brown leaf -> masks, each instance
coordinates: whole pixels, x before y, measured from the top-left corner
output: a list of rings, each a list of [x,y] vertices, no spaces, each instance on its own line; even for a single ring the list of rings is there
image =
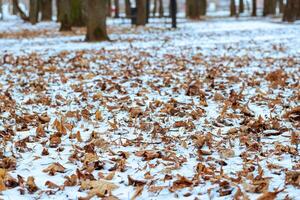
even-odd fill
[[[46,181],[45,186],[46,186],[51,189],[55,189],[60,188],[59,186],[54,183],[50,181]]]
[[[136,198],[142,194],[144,187],[145,186],[137,186],[135,190],[135,192],[133,196],[132,195],[131,200],[135,200]]]
[[[285,179],[285,183],[288,185],[293,185],[300,188],[300,171],[287,171],[285,175],[286,175]]]
[[[177,190],[187,187],[191,187],[193,184],[193,182],[185,177],[180,175],[178,175],[178,179],[175,181],[173,183],[172,187],[170,189],[171,192],[175,192]]]
[[[105,197],[105,195],[110,194],[111,194],[112,191],[118,188],[118,186],[113,183],[103,180],[92,181],[90,180],[85,180],[81,182],[81,189],[86,190],[90,190],[88,193],[88,197],[90,197],[90,198],[95,196],[100,197]]]
[[[130,176],[128,174],[128,183],[129,185],[138,186],[142,186],[146,184],[147,182],[143,180],[138,180],[134,179]]]
[[[98,109],[95,114],[95,119],[98,121],[102,121],[103,119],[103,118],[101,113]]]
[[[53,176],[54,175],[58,172],[60,173],[64,173],[66,168],[65,168],[60,164],[57,162],[55,163],[54,163],[49,166],[45,169],[44,168],[43,172],[48,173]]]
[[[34,179],[35,181],[34,177],[30,176],[27,178],[26,185],[26,187],[29,193],[31,193],[31,194],[35,192],[39,189],[36,185]]]
[[[278,193],[282,192],[283,191],[285,190],[283,189],[279,190],[275,190],[274,192],[265,192],[260,196],[256,199],[258,200],[275,200]]]

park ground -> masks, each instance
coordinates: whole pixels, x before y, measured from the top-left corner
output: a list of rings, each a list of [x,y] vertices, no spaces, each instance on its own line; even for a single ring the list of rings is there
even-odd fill
[[[200,21],[179,20],[178,29],[172,30],[167,20],[155,19],[146,27],[131,27],[127,20],[108,20],[108,30],[111,41],[98,43],[85,43],[84,29],[78,27],[71,32],[59,32],[59,24],[52,22],[43,22],[33,26],[16,19],[0,21],[0,157],[0,199],[85,199],[103,197],[107,199],[267,199],[297,199],[300,195],[299,129],[300,125],[300,25],[283,23],[279,19],[216,18]]]

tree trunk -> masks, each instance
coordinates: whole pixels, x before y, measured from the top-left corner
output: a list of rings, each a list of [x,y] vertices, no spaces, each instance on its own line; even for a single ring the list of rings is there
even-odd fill
[[[171,14],[169,15],[171,15],[172,23],[172,28],[177,28],[177,15],[176,17],[177,11],[177,0],[170,0],[170,10]]]
[[[146,0],[136,0],[137,12],[137,18],[136,25],[142,25],[140,26],[146,25],[147,11]]]
[[[264,2],[263,7],[263,16],[267,16],[269,13],[269,0],[264,0],[263,4]]]
[[[25,21],[29,21],[29,18],[25,13],[19,6],[19,4],[18,0],[13,0],[13,7],[15,7],[20,15],[21,18]]]
[[[0,0],[0,8],[1,20],[3,20],[3,11],[2,6],[3,4],[2,0]]]
[[[207,0],[201,0],[200,3],[200,14],[201,16],[205,16],[206,15],[207,5]]]
[[[257,0],[252,0],[252,16],[255,17],[257,16]]]
[[[284,11],[284,0],[279,0],[279,12],[282,14]]]
[[[239,0],[239,13],[244,13],[244,0]]]
[[[269,14],[272,15],[276,15],[277,0],[270,0],[270,7]]]
[[[17,4],[12,3],[12,13],[13,15],[17,15],[18,13],[18,9],[16,5]]]
[[[31,24],[36,24],[38,22],[39,8],[39,1],[37,0],[30,0],[30,5],[29,16],[29,20]]]
[[[72,24],[71,17],[71,0],[59,0],[59,7],[61,18],[61,24],[60,31],[71,31]]]
[[[153,8],[152,12],[152,16],[155,17],[156,16],[157,6],[157,0],[154,0]]]
[[[160,18],[164,17],[164,9],[163,0],[159,0],[159,16]]]
[[[131,4],[130,0],[125,0],[125,13],[127,18],[130,18],[131,16]]]
[[[57,16],[56,14],[57,18],[57,22],[61,22],[62,20],[61,12],[61,8],[60,4],[61,0],[56,0],[56,6],[57,14],[56,12]]]
[[[107,11],[106,9],[107,15],[107,17],[111,17],[112,16],[112,12],[110,11],[112,11],[111,6],[112,8],[111,0],[107,0],[108,2],[106,5]]]
[[[41,3],[42,20],[43,21],[51,21],[52,19],[52,0],[42,0]]]
[[[115,10],[115,16],[113,17],[118,18],[119,18],[119,0],[114,0]]]
[[[231,0],[230,3],[230,15],[231,17],[236,16],[237,12],[236,14],[236,9],[235,0]]]
[[[201,10],[200,1],[198,0],[187,0],[186,3],[187,9],[186,7],[187,11],[187,17],[191,19],[199,19],[201,14],[200,12]]]
[[[146,19],[146,23],[149,23],[150,13],[150,7],[151,1],[150,0],[146,0],[146,15],[147,15]]]
[[[86,25],[86,16],[84,14],[86,0],[71,0],[71,20],[72,26],[78,27],[82,27]]]
[[[87,28],[86,41],[102,41],[109,40],[107,33],[106,26],[107,5],[107,1],[101,0],[86,0],[88,4],[87,7],[88,18],[87,23]]]
[[[300,0],[287,0],[285,8],[283,17],[283,21],[292,22],[294,22],[295,21],[297,17],[298,9],[300,9]]]

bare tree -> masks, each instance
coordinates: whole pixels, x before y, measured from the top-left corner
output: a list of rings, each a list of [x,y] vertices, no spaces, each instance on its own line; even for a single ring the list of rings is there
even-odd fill
[[[252,15],[253,17],[257,16],[257,0],[252,0]]]
[[[71,0],[71,20],[72,26],[78,27],[82,27],[86,25],[86,17],[85,13],[86,5],[86,0]]]
[[[30,0],[29,18],[30,23],[32,24],[36,24],[38,22],[39,6],[39,1],[37,0]]]
[[[109,40],[109,39],[106,28],[106,24],[107,6],[107,1],[105,0],[87,0],[87,14],[88,12],[87,21],[87,28],[86,41],[102,41]]]
[[[236,16],[237,13],[236,8],[235,0],[231,0],[230,3],[230,14],[231,18],[232,16]]]
[[[60,31],[71,31],[72,26],[71,17],[71,0],[59,0],[59,4],[58,4],[60,12],[61,22],[60,20],[61,24]]]
[[[42,17],[42,21],[51,21],[52,19],[52,0],[41,0],[41,7]]]
[[[119,11],[120,7],[119,4],[119,0],[114,0],[115,10],[115,16],[113,17],[118,18],[119,18]]]
[[[3,11],[2,7],[3,3],[2,0],[0,0],[0,8],[1,20],[3,19]]]
[[[159,16],[160,18],[164,17],[164,7],[163,0],[159,0]]]
[[[21,18],[25,21],[29,21],[29,18],[21,8],[20,8],[18,0],[13,0],[12,4],[13,2],[13,7],[15,7],[16,8],[18,13],[19,13]]]
[[[131,4],[130,0],[125,0],[125,13],[127,18],[130,18],[131,16]]]
[[[146,0],[136,0],[137,14],[136,26],[137,25],[145,25],[147,21],[147,4]]]
[[[299,13],[300,7],[300,0],[287,0],[285,8],[283,17],[283,21],[292,22],[294,22],[297,18],[297,14]]]
[[[239,0],[239,13],[244,13],[245,8],[244,7],[244,0]]]
[[[170,0],[170,12],[172,13],[170,13],[172,20],[172,28],[177,28],[177,16],[176,18],[177,11],[177,0]]]

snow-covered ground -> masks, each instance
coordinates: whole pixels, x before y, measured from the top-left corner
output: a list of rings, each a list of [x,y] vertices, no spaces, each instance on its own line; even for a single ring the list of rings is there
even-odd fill
[[[178,30],[170,30],[164,20],[155,20],[146,27],[131,28],[127,21],[108,21],[111,42],[84,43],[84,29],[76,29],[71,33],[58,33],[59,25],[55,23],[40,23],[33,26],[16,19],[0,21],[0,112],[0,170],[0,188],[3,199],[74,199],[96,195],[122,199],[256,199],[263,195],[275,196],[279,199],[289,198],[296,199],[300,196],[300,162],[296,144],[300,126],[300,28],[299,24],[284,24],[275,19],[244,19],[210,19],[206,21],[192,21],[180,20]],[[32,175],[37,188],[29,179]]]

